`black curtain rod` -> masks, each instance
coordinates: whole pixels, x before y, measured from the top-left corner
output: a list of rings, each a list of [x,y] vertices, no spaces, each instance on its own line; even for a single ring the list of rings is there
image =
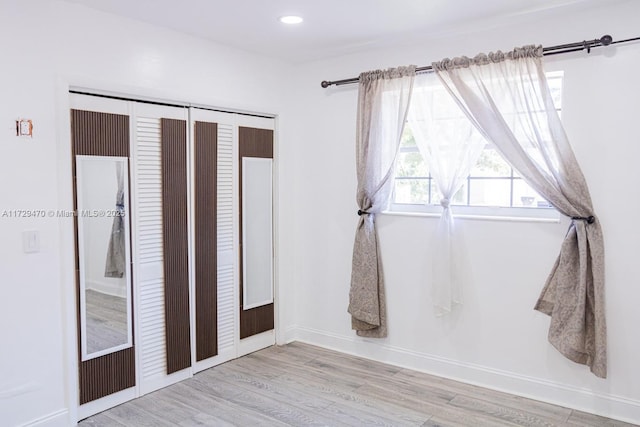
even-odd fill
[[[605,35],[600,38],[592,40],[559,45],[547,47],[543,47],[543,56],[561,54],[585,50],[587,50],[589,54],[592,48],[627,42],[640,40],[640,37],[614,41],[610,35]],[[360,80],[358,76],[353,78],[344,79],[333,81],[322,81],[320,85],[324,88],[334,85],[344,85],[356,83]],[[416,67],[416,72],[432,72],[433,68],[429,64],[429,66]]]

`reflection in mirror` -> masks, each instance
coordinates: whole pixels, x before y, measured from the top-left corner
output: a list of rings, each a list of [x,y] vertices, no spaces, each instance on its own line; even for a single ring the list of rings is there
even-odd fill
[[[243,257],[243,309],[247,310],[268,304],[273,303],[273,266],[272,225],[272,158],[262,158],[242,157],[242,211]]]
[[[86,360],[132,346],[130,266],[130,241],[128,211],[128,159],[124,157],[78,156],[76,158],[76,181],[80,286],[81,334],[82,360]]]

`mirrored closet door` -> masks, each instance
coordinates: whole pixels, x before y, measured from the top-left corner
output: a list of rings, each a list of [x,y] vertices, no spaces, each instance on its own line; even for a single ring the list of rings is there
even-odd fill
[[[75,155],[76,183],[78,251],[80,311],[81,359],[84,361],[133,347],[133,340],[130,255],[131,242],[128,210],[129,206],[128,158],[115,156]]]

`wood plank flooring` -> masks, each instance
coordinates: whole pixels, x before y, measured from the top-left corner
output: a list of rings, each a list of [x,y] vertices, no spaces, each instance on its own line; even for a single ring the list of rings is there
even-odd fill
[[[81,427],[98,426],[328,426],[452,426],[492,427],[503,426],[623,427],[633,425],[557,406],[440,378],[299,343],[293,343],[285,346],[268,348],[202,372],[189,379],[104,412],[81,422]]]
[[[128,341],[127,330],[127,302],[126,298],[118,297],[87,289],[85,294],[86,314],[86,329],[87,353],[89,354],[124,344]]]

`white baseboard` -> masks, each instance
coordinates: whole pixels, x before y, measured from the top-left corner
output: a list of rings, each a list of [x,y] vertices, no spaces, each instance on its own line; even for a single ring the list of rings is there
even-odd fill
[[[297,325],[290,325],[284,329],[284,331],[282,334],[283,340],[283,344],[287,344],[298,340],[297,332],[299,328],[298,327]]]
[[[346,336],[303,327],[292,327],[286,332],[291,341],[298,341],[349,354],[382,362],[454,380],[553,404],[627,422],[636,423],[640,422],[640,401],[618,396],[595,393],[591,390],[579,388],[560,383],[459,361],[379,343],[373,340],[356,336]]]
[[[65,427],[70,425],[69,414],[68,409],[62,409],[42,417],[40,417],[27,423],[22,425],[24,427]]]
[[[127,298],[127,291],[126,284],[123,279],[108,279],[106,280],[98,281],[96,280],[88,281],[87,288],[106,295],[119,297],[122,298]]]

